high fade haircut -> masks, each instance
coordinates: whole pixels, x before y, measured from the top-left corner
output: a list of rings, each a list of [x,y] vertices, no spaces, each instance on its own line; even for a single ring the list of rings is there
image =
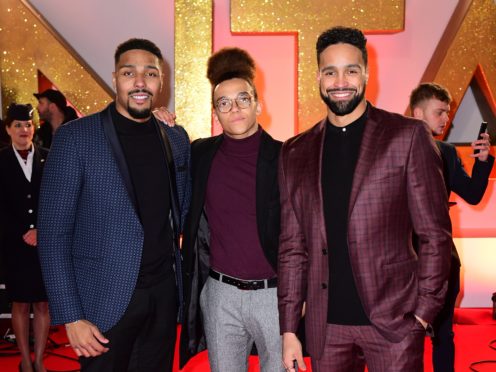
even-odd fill
[[[117,46],[114,56],[115,64],[117,65],[122,54],[130,50],[142,50],[147,51],[153,54],[163,63],[163,57],[161,52],[157,45],[150,41],[151,40],[136,38],[132,38]]]
[[[257,91],[254,82],[256,66],[253,59],[245,50],[235,47],[228,47],[219,50],[209,58],[207,66],[207,75],[212,87],[212,102],[214,105],[213,96],[215,88],[224,81],[237,78],[247,81],[252,88],[254,93],[254,100],[258,99]]]
[[[412,113],[415,108],[419,106],[424,102],[430,99],[434,98],[440,101],[448,104],[452,101],[452,97],[447,89],[441,85],[433,82],[429,82],[425,83],[422,83],[411,92],[410,99],[410,109]]]
[[[325,31],[319,36],[316,43],[317,63],[320,63],[320,55],[329,46],[337,44],[349,44],[356,47],[361,51],[363,60],[366,67],[368,64],[368,55],[366,45],[367,40],[364,35],[359,29],[340,26],[336,26]]]

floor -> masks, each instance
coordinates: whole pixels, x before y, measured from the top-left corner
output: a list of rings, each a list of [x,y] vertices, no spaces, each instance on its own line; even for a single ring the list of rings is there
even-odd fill
[[[496,372],[496,321],[491,318],[492,309],[484,308],[480,309],[457,309],[455,329],[456,359],[456,371],[478,371],[482,372],[489,371]],[[53,327],[50,334],[49,348],[47,349],[46,366],[51,371],[61,371],[65,372],[78,370],[78,364],[75,360],[75,355],[67,344],[67,340],[64,329],[60,327]],[[0,372],[14,372],[18,371],[19,358],[15,344],[4,341],[0,342]],[[181,372],[210,372],[206,352],[196,355]],[[430,362],[430,355],[431,349],[430,340],[426,337],[425,350],[425,372],[433,371]],[[258,361],[256,357],[250,357],[249,372],[259,372]],[[471,363],[485,360],[493,362],[477,365],[470,369]],[[178,371],[177,364],[173,372]]]

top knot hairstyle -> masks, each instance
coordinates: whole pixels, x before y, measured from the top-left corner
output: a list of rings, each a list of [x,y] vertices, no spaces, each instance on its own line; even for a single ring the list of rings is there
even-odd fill
[[[230,47],[228,48],[224,48],[216,52],[209,58],[207,68],[207,76],[212,86],[212,98],[213,96],[213,91],[217,85],[227,80],[238,78],[245,80],[251,85],[254,91],[255,100],[257,98],[257,94],[254,83],[255,73],[255,63],[253,59],[245,50],[234,47]]]

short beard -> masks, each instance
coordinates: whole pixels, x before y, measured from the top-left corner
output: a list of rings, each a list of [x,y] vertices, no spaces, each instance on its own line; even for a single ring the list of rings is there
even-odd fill
[[[150,117],[151,117],[151,111],[152,113],[151,107],[140,110],[130,107],[129,103],[128,102],[127,109],[127,110],[130,116],[135,119],[146,119]]]
[[[355,95],[351,100],[347,101],[332,101],[328,95],[324,95],[320,89],[320,95],[323,101],[334,114],[338,116],[344,116],[349,114],[353,112],[363,99],[365,94],[365,85],[363,89],[359,95]],[[347,91],[347,89],[343,89],[343,91]]]
[[[150,107],[139,110],[139,109],[132,108],[129,103],[129,99],[128,98],[127,105],[127,110],[130,116],[135,119],[146,119],[150,117],[152,112],[151,107],[151,102],[150,103]],[[148,90],[144,89],[137,89],[130,92],[129,91],[129,95],[135,94],[138,93],[147,93],[149,96],[151,101],[153,94]]]
[[[49,114],[45,112],[43,113],[42,113],[38,111],[39,119],[44,121],[48,121],[48,122],[50,121]]]

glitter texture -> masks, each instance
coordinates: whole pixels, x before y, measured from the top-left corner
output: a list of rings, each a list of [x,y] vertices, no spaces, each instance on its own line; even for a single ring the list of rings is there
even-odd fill
[[[330,27],[338,25],[355,27],[370,33],[385,32],[389,33],[402,31],[404,27],[405,0],[336,0],[332,1],[310,0],[295,0],[279,1],[257,0],[240,0],[231,2],[231,28],[233,32],[244,33],[272,32],[285,33],[297,33],[298,37],[298,127],[300,132],[309,127],[322,118],[324,110],[318,91],[318,86],[315,79],[317,68],[316,64],[315,43],[319,34]]]
[[[37,70],[41,71],[67,98],[80,112],[86,115],[100,110],[112,100],[112,91],[85,64],[42,18],[30,7],[27,1],[17,0],[2,0],[0,6],[0,74],[3,110],[12,102],[30,103],[36,106],[37,101],[33,94],[38,91],[38,77]]]
[[[487,87],[481,87],[493,110],[495,110],[496,84],[496,3],[492,0],[474,0],[469,9],[466,16],[444,58],[434,80],[447,87],[452,95],[455,107],[459,105],[472,80],[478,69],[482,71],[486,79]]]
[[[207,61],[212,52],[212,40],[213,36],[212,17],[213,5],[211,0],[175,0],[175,108],[179,123],[185,127],[189,134],[191,140],[202,137],[207,137],[211,136],[212,118],[210,98],[211,96],[210,85],[206,77]]]

